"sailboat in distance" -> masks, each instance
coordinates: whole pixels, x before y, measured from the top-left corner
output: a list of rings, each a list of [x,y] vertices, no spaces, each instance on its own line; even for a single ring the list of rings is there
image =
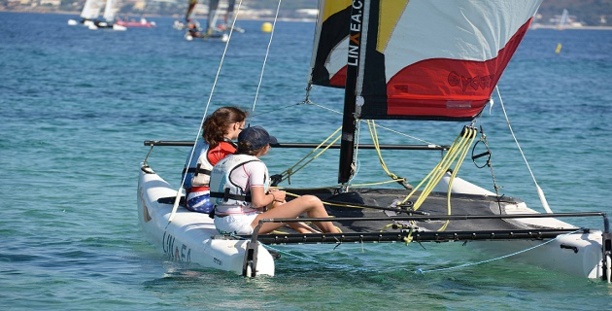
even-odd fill
[[[68,21],[68,25],[74,26],[80,23],[87,27],[95,27],[95,22],[100,15],[100,13],[106,2],[102,0],[86,0],[85,4],[82,10],[80,16],[82,20],[78,21],[71,19]]]
[[[190,212],[182,206],[181,185],[172,186],[155,172],[147,162],[155,146],[193,146],[195,142],[145,141],[151,148],[141,166],[138,190],[138,211],[140,223],[146,236],[173,260],[195,263],[206,267],[230,271],[246,276],[274,275],[276,262],[282,262],[267,247],[274,244],[289,248],[296,244],[313,244],[309,251],[328,245],[402,242],[397,244],[460,242],[473,251],[505,259],[511,253],[514,260],[584,278],[611,280],[612,240],[607,215],[602,212],[554,213],[548,205],[542,191],[537,187],[544,211],[537,212],[520,199],[499,193],[497,184],[490,190],[459,177],[461,166],[472,149],[471,160],[483,160],[483,167],[491,166],[491,154],[484,129],[478,127],[482,111],[488,104],[500,78],[526,33],[542,0],[435,1],[427,0],[320,0],[308,85],[344,89],[343,119],[339,129],[322,142],[279,143],[275,148],[308,148],[314,157],[327,150],[339,150],[337,184],[332,186],[302,187],[285,185],[289,178],[312,161],[308,159],[270,178],[272,184],[293,195],[315,195],[323,201],[332,220],[342,233],[299,233],[287,228],[279,232],[259,233],[261,226],[267,222],[285,223],[330,221],[330,218],[263,219],[250,235],[219,233],[208,215]],[[398,145],[381,143],[377,132],[376,120],[402,120],[408,122],[466,122],[449,145]],[[381,150],[403,151],[428,150],[443,153],[440,161],[415,185],[390,171],[382,157]],[[360,150],[376,150],[381,165],[389,177],[387,187],[354,184]],[[602,220],[602,228],[581,228],[562,219],[592,216]],[[360,143],[359,124],[367,123],[373,144]],[[312,183],[318,183],[324,173],[310,167],[307,173]],[[417,157],[401,157],[395,165],[403,165]],[[477,153],[476,144],[484,147]]]
[[[234,16],[235,0],[229,0],[224,10],[220,10],[220,0],[208,0],[208,11],[207,16],[206,25],[203,29],[194,16],[195,9],[198,4],[198,0],[189,0],[189,4],[185,16],[185,23],[183,27],[187,29],[185,37],[188,41],[190,41],[196,38],[207,39],[219,39],[224,42],[228,40],[228,32],[234,23],[233,22]],[[233,31],[240,32],[244,32],[244,29],[234,26]],[[178,23],[175,22],[175,28],[180,28]]]
[[[75,25],[82,24],[92,30],[99,29],[110,29],[118,31],[126,31],[126,27],[115,23],[115,16],[117,9],[116,5],[117,0],[86,0],[84,7],[81,13],[81,22],[71,19],[68,21],[68,25],[74,26]],[[104,8],[102,19],[99,18],[103,6]]]
[[[559,30],[570,29],[581,28],[584,26],[581,22],[577,21],[576,22],[576,17],[574,16],[569,15],[568,9],[564,9],[559,17],[557,14],[558,19],[557,20],[557,29]]]

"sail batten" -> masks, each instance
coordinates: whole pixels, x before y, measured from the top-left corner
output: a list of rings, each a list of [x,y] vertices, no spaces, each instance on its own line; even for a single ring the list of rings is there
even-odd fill
[[[354,2],[369,4],[370,8],[364,15],[363,27],[368,32],[362,32],[361,55],[355,88],[356,96],[363,98],[363,103],[359,103],[358,118],[371,119],[420,119],[443,120],[469,120],[479,115],[489,101],[492,92],[526,32],[542,0],[464,0],[448,1],[426,0],[370,0]],[[320,1],[321,18],[317,26],[316,50],[313,55],[312,83],[325,86],[346,87],[347,65],[350,65],[352,51],[349,47],[349,33],[351,1]]]

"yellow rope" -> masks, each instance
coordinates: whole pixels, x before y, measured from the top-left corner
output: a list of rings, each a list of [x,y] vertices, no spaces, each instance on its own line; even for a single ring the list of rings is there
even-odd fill
[[[475,137],[475,129],[471,127],[465,127],[461,134],[456,138],[446,155],[411,192],[406,197],[400,204],[405,204],[423,184],[427,183],[424,189],[412,208],[416,211],[439,182],[453,162],[460,158],[462,163],[461,155],[465,156],[465,150],[467,150]]]
[[[406,245],[406,246],[413,241],[413,234],[415,226],[413,221],[410,221],[411,226],[409,226],[409,232],[407,236],[403,239]],[[379,231],[382,232],[383,232],[390,227],[391,227],[398,224],[395,223],[391,223],[391,224],[386,225]],[[403,229],[406,227],[405,226],[400,224],[401,225],[397,225]]]
[[[382,153],[380,147],[378,136],[376,128],[375,121],[369,119],[367,122],[371,137],[381,166],[387,175],[392,178],[392,180],[396,182],[400,182],[404,187],[408,188],[406,179],[398,176],[390,171],[383,158]]]
[[[425,184],[423,191],[413,206],[413,210],[417,211],[452,165],[455,162],[449,182],[447,194],[447,215],[452,215],[451,194],[452,184],[473,142],[477,135],[477,130],[473,127],[466,126],[455,140],[444,157],[412,191],[398,205],[404,204]],[[361,186],[374,185],[402,181],[406,180],[393,174],[388,168],[382,157],[377,133],[373,122],[368,121],[368,124],[372,139],[382,167],[393,180],[375,183],[361,184]],[[340,127],[311,152],[282,174],[284,174],[288,172],[292,174],[300,170],[306,165],[322,154],[326,150],[340,138],[338,136],[325,148],[310,160],[295,170],[293,169],[319,149],[341,130]],[[327,202],[322,202],[329,206],[333,206],[362,209],[365,207],[348,204]],[[445,231],[450,221],[446,220],[444,224],[437,231]],[[407,245],[412,241],[412,227],[410,233],[405,239]],[[382,232],[395,224],[389,224],[380,229]],[[286,192],[288,196],[298,197],[298,194]],[[414,220],[409,222],[414,225]]]
[[[295,164],[284,171],[280,174],[283,176],[282,180],[285,180],[302,169],[317,158],[319,157],[340,139],[339,133],[342,127],[340,127],[336,130],[324,140],[315,148],[312,150],[301,159],[296,162]],[[314,155],[323,145],[327,145],[315,155]],[[336,137],[332,141],[328,143],[335,135]],[[301,163],[310,158],[308,157],[312,157],[304,163]]]
[[[413,241],[413,237],[412,236],[414,230],[412,226],[409,231],[409,233],[404,239],[404,243],[405,241],[406,246]]]
[[[426,198],[446,173],[452,162],[457,161],[456,170],[463,160],[462,156],[464,157],[472,142],[475,136],[472,130],[467,130],[469,131],[465,131],[455,151],[444,166],[439,167],[439,168],[434,176],[429,182],[427,186],[415,204],[415,210],[419,208]]]
[[[398,179],[389,180],[377,182],[368,183],[354,184],[353,183],[353,188],[358,187],[364,187],[377,185],[381,185],[391,183],[395,183],[405,181],[405,179],[400,177],[398,177]]]
[[[458,173],[459,170],[473,142],[475,138],[477,133],[476,129],[472,128],[470,131],[472,135],[469,139],[469,143],[465,145],[457,162],[452,172],[449,182],[447,193],[447,215],[451,215],[452,213],[451,196],[452,192],[451,191],[453,182]],[[447,219],[443,225],[437,231],[444,231],[447,227],[450,222],[451,221]]]
[[[466,126],[455,140],[444,157],[428,174],[398,205],[405,204],[424,184],[425,186],[419,197],[413,206],[413,210],[417,211],[449,169],[454,162],[455,164],[449,182],[447,194],[447,215],[452,215],[451,194],[452,184],[477,134],[477,130],[473,127]],[[302,169],[321,155],[341,138],[338,134],[341,129],[341,126],[329,136],[314,149],[281,174],[284,180]],[[374,183],[363,184],[354,186],[369,186],[395,182],[399,182],[405,185],[406,179],[398,176],[389,170],[382,156],[376,126],[374,121],[368,120],[368,126],[373,143],[381,166],[385,172],[393,180]],[[334,203],[324,201],[323,203],[330,206],[334,206],[363,209],[365,207],[348,204]],[[409,235],[404,240],[408,245],[412,240],[413,227],[411,227]],[[445,231],[450,221],[446,220],[444,224],[437,231]],[[382,232],[395,224],[388,224],[381,229]],[[287,192],[287,195],[298,197],[299,195]],[[414,225],[414,220],[409,222]],[[315,153],[324,146],[326,147]]]

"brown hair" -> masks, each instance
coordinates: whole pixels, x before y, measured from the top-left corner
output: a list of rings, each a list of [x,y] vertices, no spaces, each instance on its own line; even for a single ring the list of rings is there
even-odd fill
[[[215,146],[224,140],[224,137],[229,126],[232,124],[245,121],[247,117],[247,112],[235,107],[221,107],[206,118],[203,127],[203,139],[211,146]]]
[[[243,141],[239,141],[237,144],[237,149],[236,154],[240,154],[255,155],[262,149],[266,146],[260,148],[256,150],[252,150],[251,144],[249,142]]]

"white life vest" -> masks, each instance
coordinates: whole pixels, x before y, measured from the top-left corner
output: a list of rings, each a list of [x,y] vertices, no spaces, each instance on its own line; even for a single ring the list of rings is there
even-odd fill
[[[215,165],[212,170],[210,183],[211,199],[216,206],[234,207],[245,207],[248,209],[252,209],[250,189],[243,189],[233,181],[231,179],[232,172],[237,168],[249,162],[256,161],[260,161],[258,157],[242,154],[236,154],[226,157]],[[269,175],[266,167],[265,173],[264,191],[267,191],[269,187]]]
[[[183,175],[188,174],[185,178],[184,188],[189,192],[192,187],[197,187],[208,186],[210,180],[210,176],[213,165],[209,162],[207,157],[209,146],[201,137],[194,147],[195,151],[190,163],[187,166],[187,162],[189,159],[189,155],[187,158],[185,167],[183,171]]]

